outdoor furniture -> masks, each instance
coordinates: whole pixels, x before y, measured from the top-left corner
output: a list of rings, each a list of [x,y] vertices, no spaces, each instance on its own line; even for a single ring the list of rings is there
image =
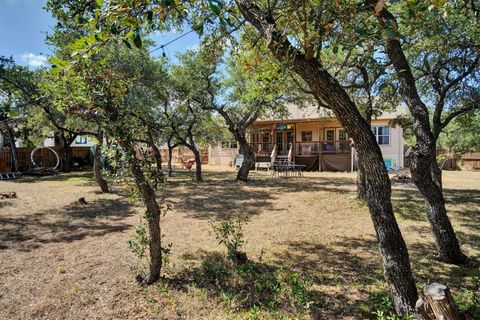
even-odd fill
[[[235,166],[236,168],[240,168],[242,165],[244,160],[244,156],[243,154],[240,154],[236,155],[234,160]]]
[[[296,164],[291,164],[292,170],[291,172],[295,175],[299,177],[303,177],[303,172],[306,167],[306,165]]]
[[[286,176],[287,176],[292,172],[294,171],[295,167],[294,168],[294,163],[292,160],[293,150],[293,146],[290,146],[289,150],[287,154],[288,155],[278,155],[276,156],[272,166],[272,177],[276,175],[279,176],[281,172],[282,173]]]
[[[191,170],[193,166],[195,163],[195,159],[193,158],[188,158],[190,159],[183,160],[182,163],[182,169],[189,170]]]
[[[270,156],[270,161],[255,162],[255,170],[257,170],[260,168],[264,168],[268,171],[272,169],[274,161],[276,157],[276,144],[273,148],[273,149]]]

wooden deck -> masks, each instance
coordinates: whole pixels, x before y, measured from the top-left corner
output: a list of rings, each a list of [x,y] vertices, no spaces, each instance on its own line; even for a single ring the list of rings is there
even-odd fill
[[[352,156],[353,148],[350,146],[351,140],[320,140],[322,141],[298,142],[293,144],[293,161],[297,164],[305,165],[307,171],[352,171]],[[256,158],[256,162],[266,162],[271,161],[270,157],[275,145],[270,143],[252,143],[251,145],[255,152]],[[288,152],[288,148],[285,147],[277,154],[284,155]]]

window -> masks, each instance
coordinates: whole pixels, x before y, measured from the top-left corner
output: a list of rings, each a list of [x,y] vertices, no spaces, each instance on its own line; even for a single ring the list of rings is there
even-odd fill
[[[335,140],[335,130],[333,129],[330,129],[326,130],[326,140]]]
[[[347,140],[347,135],[345,130],[344,129],[340,129],[339,132],[339,140]]]
[[[77,136],[75,140],[75,144],[87,144],[87,137],[85,136]]]
[[[388,126],[378,126],[376,127],[372,127],[372,131],[374,134],[379,145],[388,145],[389,143],[390,134],[389,131],[390,131]]]
[[[283,132],[276,132],[275,139],[276,144],[279,152],[283,150]]]
[[[237,147],[237,142],[234,140],[231,141],[225,140],[223,141],[222,142],[222,148],[226,149],[230,148],[231,149],[236,149]]]
[[[270,141],[270,136],[269,132],[264,132],[262,138],[263,143],[269,143]]]

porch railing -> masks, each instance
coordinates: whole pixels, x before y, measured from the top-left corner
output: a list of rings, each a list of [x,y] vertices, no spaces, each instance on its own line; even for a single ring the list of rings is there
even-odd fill
[[[351,153],[350,140],[320,140],[322,141],[300,142],[296,142],[295,148],[296,152],[295,154],[300,156],[319,155],[319,153],[326,154],[338,154],[347,153],[345,154]]]
[[[271,154],[274,148],[275,144],[273,143],[250,143],[251,148],[252,147],[255,154],[255,155],[260,156],[271,156]]]
[[[320,140],[322,141],[300,142],[294,142],[293,149],[294,155],[299,156],[319,155],[319,153],[326,154],[340,154],[344,153],[347,154],[351,153],[350,140]],[[250,143],[254,151],[257,156],[270,156],[276,144],[274,143]],[[287,153],[289,147],[283,145],[281,149],[277,144],[277,154]]]

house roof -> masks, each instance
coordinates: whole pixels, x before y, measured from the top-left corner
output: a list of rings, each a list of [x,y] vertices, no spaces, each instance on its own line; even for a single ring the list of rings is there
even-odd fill
[[[323,120],[336,119],[332,111],[322,107],[312,106],[305,106],[301,107],[297,105],[293,104],[289,104],[285,106],[287,112],[283,115],[279,115],[273,114],[264,117],[254,122],[256,123],[278,121],[290,121],[313,120]],[[391,120],[399,117],[408,115],[406,107],[403,104],[398,106],[396,110],[390,111],[385,111],[380,115],[373,119],[386,120]]]

